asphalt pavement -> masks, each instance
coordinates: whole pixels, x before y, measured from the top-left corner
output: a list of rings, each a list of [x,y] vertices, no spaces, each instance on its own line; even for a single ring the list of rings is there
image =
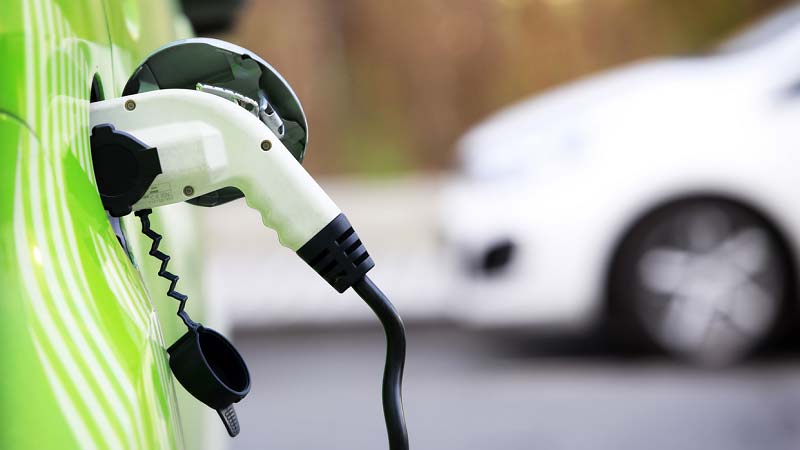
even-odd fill
[[[554,348],[531,342],[490,338],[444,325],[410,328],[405,385],[405,404],[412,449],[451,450],[582,450],[625,449],[677,450],[742,449],[778,450],[800,448],[800,361],[789,357],[766,357],[733,369],[701,370],[660,358],[630,359],[591,345]],[[243,433],[233,441],[233,449],[373,450],[387,448],[380,405],[380,382],[384,352],[382,333],[377,327],[345,330],[293,329],[236,334],[236,341],[248,362],[254,379],[251,394],[238,407]]]

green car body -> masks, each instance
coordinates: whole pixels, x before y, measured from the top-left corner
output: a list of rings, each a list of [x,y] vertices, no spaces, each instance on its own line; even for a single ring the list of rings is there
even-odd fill
[[[155,276],[157,263],[146,254],[151,242],[138,233],[139,222],[132,215],[122,219],[120,234],[127,239],[127,247],[122,246],[100,201],[94,178],[89,141],[89,105],[92,86],[106,98],[119,96],[128,77],[146,55],[167,42],[191,35],[190,26],[175,3],[159,0],[6,0],[0,12],[0,283],[3,288],[0,298],[0,418],[0,449],[153,449],[200,448],[222,444],[222,424],[205,427],[206,420],[219,421],[211,410],[194,400],[173,382],[164,348],[182,333],[172,300],[163,295],[168,282]],[[179,289],[191,296],[189,307],[194,317],[202,318],[200,249],[196,245],[193,211],[189,205],[175,205],[155,212],[152,226],[165,235],[164,249],[174,257],[170,270],[183,276]]]

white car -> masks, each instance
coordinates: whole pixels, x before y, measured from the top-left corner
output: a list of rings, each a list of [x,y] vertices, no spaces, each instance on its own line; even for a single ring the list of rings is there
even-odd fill
[[[463,267],[451,310],[465,324],[492,329],[560,330],[581,331],[607,324],[630,345],[655,347],[705,363],[731,362],[747,354],[795,318],[800,242],[800,7],[794,6],[767,19],[707,55],[643,61],[576,82],[507,108],[470,130],[459,142],[460,172],[445,189],[442,205],[442,238]]]

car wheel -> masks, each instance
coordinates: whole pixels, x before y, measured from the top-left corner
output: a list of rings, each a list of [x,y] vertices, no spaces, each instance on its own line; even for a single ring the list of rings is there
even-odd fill
[[[678,202],[659,209],[635,225],[621,245],[612,265],[609,286],[611,331],[626,343],[642,348],[656,348],[705,365],[725,365],[741,359],[777,331],[788,303],[790,268],[787,252],[771,225],[751,210],[732,202],[713,199],[699,199]]]

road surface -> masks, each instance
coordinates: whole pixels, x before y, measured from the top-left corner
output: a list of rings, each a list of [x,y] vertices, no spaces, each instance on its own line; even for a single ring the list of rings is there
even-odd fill
[[[694,369],[657,358],[629,361],[601,351],[568,352],[537,349],[535,345],[521,352],[518,343],[492,340],[448,327],[410,328],[409,353],[405,382],[405,402],[412,449],[449,450],[621,450],[800,449],[800,362],[787,357],[761,360],[733,370],[715,371]],[[372,450],[387,449],[379,401],[379,386],[383,361],[383,339],[379,329],[366,328],[353,330],[320,330],[238,334],[235,338],[249,364],[254,380],[251,394],[238,407],[243,432],[233,443],[233,449]]]

